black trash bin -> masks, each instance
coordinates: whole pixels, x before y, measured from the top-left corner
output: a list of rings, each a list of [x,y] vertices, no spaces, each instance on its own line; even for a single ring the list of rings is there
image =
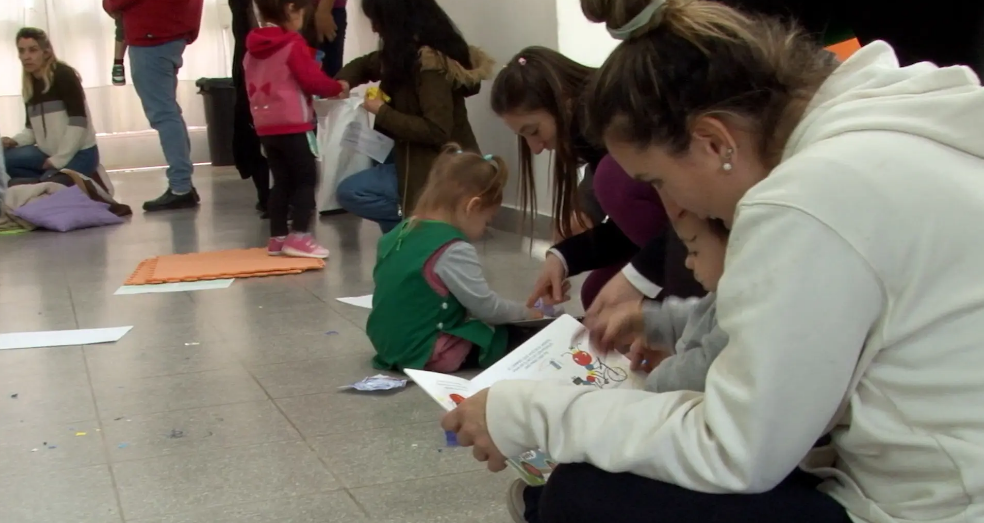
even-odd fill
[[[236,93],[232,78],[200,78],[195,85],[200,89],[199,94],[203,95],[210,159],[213,166],[227,166],[234,165],[233,142]]]

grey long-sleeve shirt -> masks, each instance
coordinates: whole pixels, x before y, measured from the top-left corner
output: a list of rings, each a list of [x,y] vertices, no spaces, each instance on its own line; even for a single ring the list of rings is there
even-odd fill
[[[524,304],[505,299],[490,289],[484,275],[477,251],[470,243],[460,241],[449,246],[439,257],[434,266],[435,273],[473,317],[492,325],[511,323],[528,319],[528,311]]]
[[[673,347],[675,354],[664,359],[647,378],[646,389],[655,392],[664,392],[681,390],[704,391],[706,378],[711,364],[728,343],[728,335],[718,327],[716,316],[716,294],[710,293],[704,297],[684,299],[669,297],[663,303],[647,302],[643,304],[643,317],[647,341]]]

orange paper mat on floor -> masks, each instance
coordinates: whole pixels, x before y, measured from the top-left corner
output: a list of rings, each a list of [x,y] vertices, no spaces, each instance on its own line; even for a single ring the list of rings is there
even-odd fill
[[[126,285],[137,285],[265,276],[291,274],[325,268],[324,260],[281,256],[269,256],[264,248],[257,248],[159,256],[142,261],[134,272],[126,281]]]

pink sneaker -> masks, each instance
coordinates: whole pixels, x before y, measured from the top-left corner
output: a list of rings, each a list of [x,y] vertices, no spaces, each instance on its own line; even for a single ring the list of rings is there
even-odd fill
[[[278,256],[282,255],[286,237],[271,237],[268,242],[267,253],[271,256]]]
[[[297,257],[318,258],[323,259],[329,257],[329,250],[319,245],[311,234],[300,234],[292,233],[286,239],[283,246],[283,253],[288,256]]]

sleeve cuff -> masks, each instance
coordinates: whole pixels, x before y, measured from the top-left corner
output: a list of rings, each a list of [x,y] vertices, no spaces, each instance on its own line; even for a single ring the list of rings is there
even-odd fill
[[[387,122],[391,114],[389,114],[395,110],[390,105],[384,103],[379,109],[374,119],[374,127],[377,127],[385,129],[387,125]]]
[[[653,283],[647,279],[630,263],[625,265],[621,272],[632,285],[645,296],[651,299],[655,299],[662,290],[662,287]]]
[[[531,402],[537,382],[531,381],[503,381],[490,387],[487,399],[486,412],[486,421],[492,441],[505,457],[516,457],[527,451],[537,449],[538,445],[532,432],[532,428],[527,409]]]
[[[559,250],[555,248],[551,248],[547,251],[547,255],[553,255],[558,258],[561,262],[564,268],[565,276],[566,278],[570,273],[570,271],[566,260]]]

